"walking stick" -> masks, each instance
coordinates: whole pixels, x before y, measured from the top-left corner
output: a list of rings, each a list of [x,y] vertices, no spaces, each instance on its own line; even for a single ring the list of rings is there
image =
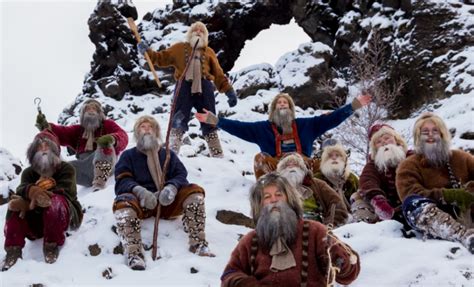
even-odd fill
[[[152,62],[147,52],[145,52],[144,55],[145,58],[157,84],[160,89],[162,86],[157,74],[155,70]],[[127,20],[130,27],[130,28],[135,36],[137,43],[140,43],[141,42],[141,38],[138,32],[137,27],[133,19],[134,18],[128,17]]]
[[[194,56],[197,45],[199,41],[199,39],[194,46],[191,55],[179,80],[177,84],[174,92],[167,131],[165,141],[166,145],[165,147],[166,151],[166,155],[162,173],[163,177],[161,181],[161,185],[158,193],[160,193],[163,187],[165,180],[166,173],[169,165],[170,157],[169,137],[170,137],[171,124],[173,119],[175,108],[180,89],[181,89],[182,82],[187,71]],[[157,207],[157,211],[155,217],[153,237],[152,258],[153,260],[160,259],[157,256],[158,242],[157,244],[159,225],[159,219],[161,211],[161,205],[158,201]]]

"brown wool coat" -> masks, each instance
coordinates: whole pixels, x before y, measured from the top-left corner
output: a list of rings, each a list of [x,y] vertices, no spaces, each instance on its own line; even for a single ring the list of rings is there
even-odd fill
[[[324,218],[324,224],[332,224],[335,226],[339,226],[345,224],[347,220],[348,216],[348,211],[342,199],[337,192],[328,185],[325,181],[307,176],[304,181],[303,185],[310,188],[312,191],[317,204],[321,206]],[[334,212],[334,215],[331,214]]]
[[[400,198],[403,200],[410,195],[417,194],[431,199],[439,203],[443,203],[443,197],[442,190],[445,188],[451,188],[448,171],[447,167],[437,168],[433,168],[427,164],[422,155],[412,155],[400,164],[397,171],[396,185]],[[463,185],[470,181],[474,180],[474,156],[461,150],[452,150],[452,154],[450,158],[450,162],[454,175]]]
[[[174,77],[177,81],[181,76],[185,69],[188,58],[191,56],[192,48],[190,44],[186,42],[179,42],[164,50],[156,52],[149,49],[147,52],[152,62],[159,67],[167,67],[172,66],[175,68]],[[216,55],[213,49],[207,46],[201,56],[202,72],[202,77],[210,81],[213,81],[218,91],[224,93],[228,91],[232,88],[220,65]]]
[[[221,278],[223,287],[250,286],[300,286],[301,280],[302,256],[302,239],[303,221],[300,220],[297,227],[298,236],[296,242],[290,247],[295,257],[296,266],[289,269],[277,272],[270,271],[272,258],[269,254],[268,250],[264,250],[260,247],[258,248],[254,266],[254,274],[251,274],[250,260],[251,254],[251,242],[253,237],[256,236],[256,232],[252,231],[243,237],[234,250]],[[307,287],[326,286],[326,278],[328,263],[327,251],[328,249],[328,242],[334,243],[333,239],[328,240],[328,232],[325,226],[320,223],[313,221],[309,221],[308,264]],[[333,263],[343,261],[340,272],[336,276],[336,281],[341,284],[347,285],[356,279],[360,271],[360,262],[357,253],[348,246],[340,241],[333,246],[330,251]],[[357,260],[355,264],[350,264],[350,254],[345,248],[350,249],[356,256]]]

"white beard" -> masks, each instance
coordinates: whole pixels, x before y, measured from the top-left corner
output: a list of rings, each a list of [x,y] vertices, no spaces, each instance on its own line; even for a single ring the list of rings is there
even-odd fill
[[[391,144],[387,144],[389,145],[383,146],[378,148],[375,158],[375,165],[379,171],[386,172],[390,168],[397,167],[400,162],[406,158],[406,154],[402,147],[397,145]]]
[[[337,158],[335,161],[331,159],[326,160],[324,163],[322,163],[320,167],[321,171],[325,177],[332,181],[335,180],[339,181],[340,179],[344,179],[345,171],[345,167],[346,169],[345,163],[341,158]]]
[[[140,134],[138,139],[137,140],[137,149],[143,152],[151,151],[156,150],[160,147],[161,144],[160,141],[155,135],[147,133],[142,133],[144,134]]]
[[[197,44],[197,48],[204,48],[205,44],[205,42],[203,36],[199,36],[194,32],[193,32],[189,40],[189,42],[193,48],[198,40],[199,40],[199,43]]]
[[[300,168],[296,167],[288,167],[290,168],[285,168],[279,172],[281,176],[285,177],[288,181],[293,187],[297,187],[302,184],[305,177],[305,171]]]

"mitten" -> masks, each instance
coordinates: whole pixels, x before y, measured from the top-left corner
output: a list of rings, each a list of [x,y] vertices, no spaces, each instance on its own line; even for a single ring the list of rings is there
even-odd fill
[[[99,146],[104,148],[106,147],[110,147],[114,145],[115,144],[115,140],[113,136],[111,135],[104,135],[100,137],[96,140],[96,141]]]
[[[149,48],[149,46],[147,42],[143,40],[141,41],[137,44],[137,48],[138,52],[142,55],[146,54],[145,53]]]
[[[11,211],[16,212],[20,212],[19,216],[20,218],[24,218],[26,213],[29,209],[29,202],[21,197],[21,196],[16,195],[12,195],[12,196],[8,204],[8,209]]]
[[[392,218],[394,214],[394,210],[390,205],[387,200],[383,195],[376,195],[371,199],[370,203],[374,209],[374,211],[381,220],[388,220]]]
[[[28,193],[28,197],[30,200],[30,209],[34,209],[37,206],[45,208],[50,206],[51,204],[51,197],[53,193],[37,186],[35,185],[34,185],[29,188]]]
[[[159,201],[161,205],[166,206],[170,205],[174,200],[176,196],[177,192],[177,188],[174,185],[168,184],[162,190],[159,195]]]
[[[467,191],[463,188],[458,188],[460,189],[443,189],[443,197],[446,202],[446,203],[455,205],[457,206],[463,211],[467,210],[474,202],[474,194],[471,193]]]
[[[46,119],[46,116],[42,113],[38,113],[37,117],[36,118],[36,122],[35,126],[41,131],[45,129],[49,128],[49,124]]]
[[[56,186],[56,182],[54,178],[49,177],[45,178],[41,177],[35,184],[35,185],[45,190],[50,190]]]
[[[237,103],[237,96],[233,88],[232,88],[225,93],[228,98],[228,101],[229,107],[234,107]]]
[[[153,192],[152,192],[141,186],[136,185],[132,190],[133,193],[138,197],[140,204],[141,207],[151,210],[155,208],[157,204],[157,200]]]

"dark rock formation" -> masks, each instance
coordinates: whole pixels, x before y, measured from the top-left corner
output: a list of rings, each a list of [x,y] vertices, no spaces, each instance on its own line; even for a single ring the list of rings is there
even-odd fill
[[[230,71],[239,56],[246,40],[251,40],[262,30],[269,28],[271,24],[287,24],[293,17],[312,40],[313,44],[326,45],[330,49],[322,53],[306,48],[312,45],[300,47],[294,54],[295,59],[287,59],[291,62],[314,60],[318,63],[310,67],[302,65],[298,73],[306,78],[301,82],[288,84],[281,80],[281,70],[277,67],[263,67],[263,72],[268,73],[268,79],[264,81],[250,79],[237,90],[241,97],[252,96],[257,90],[274,88],[291,93],[296,103],[302,107],[323,107],[334,99],[334,94],[344,97],[347,93],[347,86],[357,81],[350,66],[350,51],[357,47],[363,47],[374,30],[380,31],[387,46],[386,63],[383,69],[386,75],[385,80],[389,85],[402,77],[409,79],[400,98],[400,108],[393,113],[403,117],[423,104],[457,93],[467,93],[474,88],[463,81],[463,75],[473,72],[462,53],[474,45],[474,29],[468,18],[474,16],[474,9],[464,9],[468,4],[433,1],[385,0],[378,1],[360,0],[356,1],[340,0],[319,1],[313,0],[286,0],[245,2],[231,1],[189,1],[175,1],[172,7],[146,14],[138,28],[155,49],[164,49],[176,41],[176,33],[184,34],[188,26],[198,20],[204,22],[209,30],[209,44],[216,52],[224,71]],[[136,8],[125,2],[100,1],[89,20],[90,38],[96,47],[90,72],[86,78],[80,99],[60,117],[60,121],[65,121],[74,114],[72,110],[79,102],[87,97],[99,97],[103,95],[119,100],[129,95],[141,95],[149,93],[168,94],[172,93],[174,82],[170,68],[158,70],[164,87],[159,90],[146,68],[144,60],[137,56],[136,42],[126,22],[126,17],[136,18]],[[330,93],[321,86],[321,79],[333,79],[347,83]],[[232,76],[233,81],[238,82],[240,77],[252,78],[256,72],[251,69]],[[286,40],[292,35],[285,35]]]

